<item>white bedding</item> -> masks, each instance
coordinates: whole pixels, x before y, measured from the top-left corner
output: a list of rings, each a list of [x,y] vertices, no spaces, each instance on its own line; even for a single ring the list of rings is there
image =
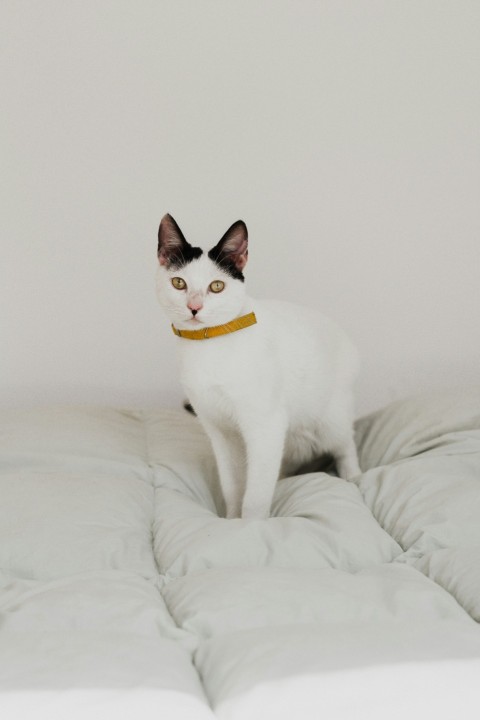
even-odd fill
[[[179,411],[123,411],[105,408],[49,408],[3,413],[0,418],[0,719],[45,718],[165,719],[292,720],[478,719],[480,715],[480,482],[480,389],[401,401],[359,422],[356,429],[363,473],[354,484],[319,472],[279,482],[271,518],[265,521],[224,520],[217,515],[223,511],[212,453],[197,420]]]

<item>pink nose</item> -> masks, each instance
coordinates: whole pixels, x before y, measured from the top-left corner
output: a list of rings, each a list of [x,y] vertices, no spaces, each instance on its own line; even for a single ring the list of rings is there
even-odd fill
[[[192,314],[196,315],[195,314],[202,309],[203,305],[200,301],[190,301],[187,305],[187,307],[191,310]]]

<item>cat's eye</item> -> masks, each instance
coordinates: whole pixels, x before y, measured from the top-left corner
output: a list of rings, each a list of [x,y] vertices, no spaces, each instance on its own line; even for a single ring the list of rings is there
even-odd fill
[[[218,280],[212,282],[209,287],[210,290],[215,293],[219,293],[223,291],[225,284],[223,281],[218,281]]]
[[[178,277],[173,277],[171,281],[174,288],[179,289],[177,290],[182,290],[186,288],[186,283],[182,278]]]

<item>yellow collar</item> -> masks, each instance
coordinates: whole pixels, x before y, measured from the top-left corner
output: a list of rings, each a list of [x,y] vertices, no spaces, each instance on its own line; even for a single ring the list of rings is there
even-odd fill
[[[179,330],[172,323],[172,329],[174,334],[182,338],[194,340],[203,340],[231,333],[249,327],[257,322],[254,312],[248,314],[237,318],[225,324],[211,327],[204,328],[197,330]]]

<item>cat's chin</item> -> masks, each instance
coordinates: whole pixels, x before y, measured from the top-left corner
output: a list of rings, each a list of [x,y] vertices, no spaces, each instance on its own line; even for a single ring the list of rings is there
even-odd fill
[[[180,320],[173,321],[173,323],[177,329],[193,330],[222,325],[229,322],[239,315],[238,313],[232,312],[227,315],[212,317],[211,315],[207,317],[190,317]]]
[[[204,328],[222,324],[221,322],[202,320],[204,319],[191,318],[180,321],[178,324],[174,323],[178,329],[191,330],[195,330],[204,329]]]
[[[178,329],[198,329],[205,326],[205,322],[200,319],[194,318],[187,318],[177,323],[174,323]]]

